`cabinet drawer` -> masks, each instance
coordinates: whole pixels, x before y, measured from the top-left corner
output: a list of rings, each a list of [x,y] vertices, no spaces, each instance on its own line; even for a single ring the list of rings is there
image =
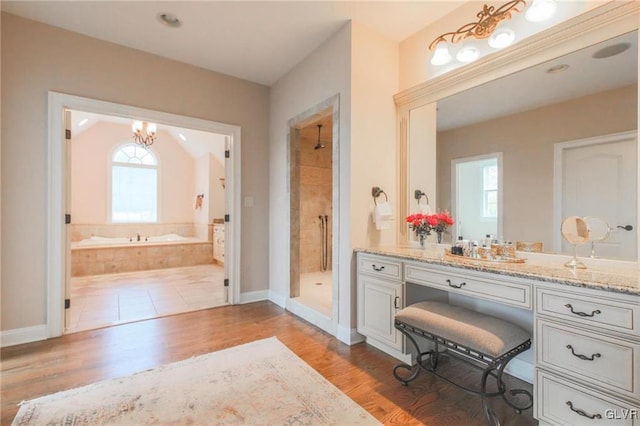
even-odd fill
[[[572,374],[576,379],[635,398],[640,398],[640,344],[625,341],[621,339],[615,339],[576,328],[541,320],[537,320],[537,360],[539,366],[554,369],[563,374]]]
[[[401,280],[402,262],[393,260],[388,258],[384,258],[375,256],[359,255],[358,258],[358,273],[364,273],[376,276]]]
[[[462,274],[454,271],[441,271],[411,264],[405,264],[405,281],[417,284],[443,289],[447,291],[495,301],[505,304],[531,309],[531,289],[530,285],[509,282],[495,279],[476,276],[466,272]]]
[[[542,288],[538,288],[536,309],[539,314],[570,320],[574,323],[601,327],[611,330],[636,335],[640,335],[640,305],[607,299],[596,299],[592,297]]]
[[[619,425],[638,426],[640,422],[640,408],[610,397],[598,393],[566,380],[558,378],[539,369],[536,376],[536,419],[554,425]]]

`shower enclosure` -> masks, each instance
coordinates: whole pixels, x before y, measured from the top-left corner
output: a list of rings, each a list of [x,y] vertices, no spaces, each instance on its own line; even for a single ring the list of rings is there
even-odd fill
[[[291,219],[292,223],[291,234],[291,298],[330,319],[332,315],[332,280],[331,261],[332,257],[333,177],[332,153],[333,149],[332,139],[333,129],[331,113],[326,113],[297,129],[295,156],[291,160]]]

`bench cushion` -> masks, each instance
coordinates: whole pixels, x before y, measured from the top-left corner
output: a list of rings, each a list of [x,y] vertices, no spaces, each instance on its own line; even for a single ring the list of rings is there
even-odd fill
[[[521,328],[504,320],[464,308],[445,303],[430,301],[425,301],[408,306],[397,313],[395,319],[411,326],[433,334],[475,351],[497,358],[527,341],[531,338],[530,334]]]

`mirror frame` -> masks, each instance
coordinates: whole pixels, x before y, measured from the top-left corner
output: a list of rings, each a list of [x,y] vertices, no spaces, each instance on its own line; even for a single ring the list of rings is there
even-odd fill
[[[412,200],[409,185],[409,153],[410,114],[412,110],[434,103],[441,99],[485,83],[514,73],[614,37],[640,29],[640,2],[632,1],[610,1],[585,13],[569,19],[557,25],[533,35],[510,47],[482,58],[472,63],[431,79],[398,93],[394,97],[396,107],[398,163],[398,217],[406,217]],[[410,239],[405,220],[398,220],[397,244],[405,246]],[[434,183],[437,178],[435,168],[429,172]],[[640,250],[640,233],[638,233],[638,247]],[[640,197],[638,197],[638,210],[640,213]],[[433,199],[437,199],[436,194],[429,194]],[[638,120],[640,123],[640,108]]]

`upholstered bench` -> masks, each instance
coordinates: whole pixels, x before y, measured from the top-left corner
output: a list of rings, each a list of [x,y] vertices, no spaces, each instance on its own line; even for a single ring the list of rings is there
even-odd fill
[[[461,307],[433,301],[425,301],[408,306],[397,313],[395,317],[395,326],[414,346],[417,354],[415,367],[405,364],[397,365],[393,371],[394,376],[405,385],[416,378],[422,369],[468,392],[481,396],[484,411],[488,424],[500,424],[498,418],[488,405],[488,398],[500,396],[518,413],[533,406],[533,398],[530,392],[522,389],[509,390],[512,396],[524,393],[526,400],[525,404],[517,405],[505,397],[506,387],[502,378],[504,369],[510,360],[520,353],[529,349],[531,345],[531,335],[519,327],[504,320]],[[448,354],[462,360],[483,371],[479,390],[463,386],[436,372],[438,362],[440,345],[446,348]],[[435,344],[432,350],[421,352],[415,336],[427,339]],[[487,380],[490,375],[496,379],[496,391],[487,391]],[[408,375],[400,375],[398,370],[408,370]]]

